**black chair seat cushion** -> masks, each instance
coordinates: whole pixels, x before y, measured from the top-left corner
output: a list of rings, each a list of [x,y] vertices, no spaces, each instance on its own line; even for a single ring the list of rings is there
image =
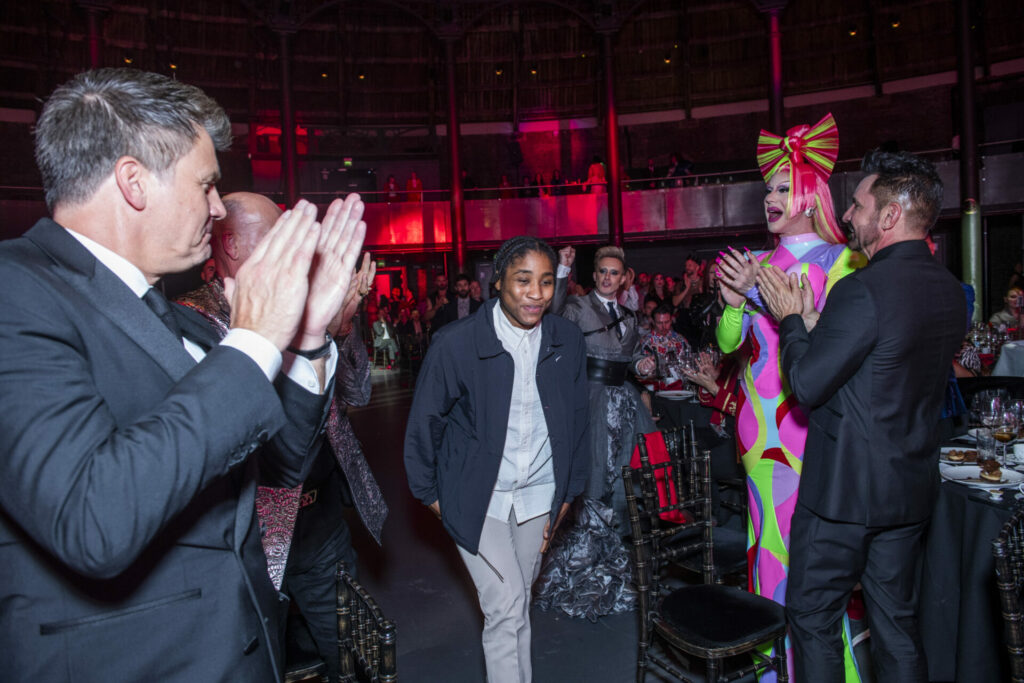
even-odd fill
[[[768,641],[785,626],[784,608],[771,600],[730,587],[714,584],[681,587],[662,599],[658,610],[662,619],[680,640],[707,651],[727,650],[747,644]]]

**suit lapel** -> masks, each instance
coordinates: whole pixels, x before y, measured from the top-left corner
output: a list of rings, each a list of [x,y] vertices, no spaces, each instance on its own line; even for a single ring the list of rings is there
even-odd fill
[[[183,305],[175,303],[172,307],[175,317],[185,337],[201,346],[207,352],[220,342],[221,337],[204,316],[193,309]]]
[[[606,324],[611,322],[612,318],[602,300],[598,298],[595,292],[593,290],[588,296],[589,303],[597,315],[599,320]]]
[[[88,299],[96,311],[117,327],[153,359],[168,375],[176,383],[196,364],[194,360],[160,320],[114,273],[100,263],[73,237],[53,221],[46,221],[25,235],[63,267],[56,270],[57,274]]]

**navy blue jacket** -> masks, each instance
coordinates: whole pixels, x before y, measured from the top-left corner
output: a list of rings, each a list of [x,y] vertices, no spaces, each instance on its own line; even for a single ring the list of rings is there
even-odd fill
[[[506,436],[515,364],[497,337],[493,323],[493,308],[499,301],[493,298],[470,316],[446,325],[433,339],[419,375],[406,432],[404,456],[411,492],[426,505],[439,500],[444,526],[460,546],[476,554],[487,509],[499,471]],[[562,504],[571,501],[583,491],[590,463],[589,441],[586,437],[588,423],[586,353],[583,336],[576,325],[558,316],[545,315],[541,323],[541,345],[537,364],[536,381],[548,427],[556,487],[551,513],[552,525]]]

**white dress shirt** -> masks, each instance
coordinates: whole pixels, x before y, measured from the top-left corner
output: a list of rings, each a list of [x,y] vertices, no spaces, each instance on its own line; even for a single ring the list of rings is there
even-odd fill
[[[311,362],[306,358],[289,353],[282,354],[275,345],[257,332],[240,328],[231,328],[220,344],[234,348],[245,354],[257,364],[271,382],[283,366],[289,378],[313,393],[322,393],[319,379]],[[69,234],[77,240],[102,264],[110,270],[121,280],[141,299],[151,287],[142,272],[133,264],[122,256],[85,236],[72,230],[65,228]],[[337,360],[337,350],[332,341],[331,353],[326,362],[324,386],[333,377]],[[186,351],[198,362],[204,359],[207,352],[186,337],[183,341]]]
[[[498,339],[514,361],[514,376],[506,436],[499,471],[487,512],[487,516],[506,522],[513,507],[517,522],[522,523],[549,512],[555,491],[555,484],[550,441],[543,408],[536,383],[536,372],[541,340],[541,324],[526,331],[511,324],[499,305],[493,307],[493,322]]]

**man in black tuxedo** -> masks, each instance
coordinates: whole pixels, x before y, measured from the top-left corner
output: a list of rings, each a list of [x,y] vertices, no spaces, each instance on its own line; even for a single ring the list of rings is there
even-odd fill
[[[322,437],[337,351],[325,338],[326,325],[341,306],[365,233],[360,202],[335,202],[320,225],[313,205],[301,202],[281,219],[227,286],[231,328],[222,341],[196,312],[168,303],[154,286],[162,276],[196,266],[209,258],[211,223],[225,212],[216,188],[219,172],[215,151],[230,145],[230,125],[222,109],[200,90],[160,75],[124,69],[103,69],[78,75],[51,95],[36,126],[36,154],[53,219],[43,219],[21,238],[0,244],[0,481],[0,649],[6,681],[280,681],[278,631],[284,605],[269,579],[253,505],[257,479],[293,487],[301,482]]]
[[[933,258],[925,241],[941,207],[942,183],[931,163],[906,153],[873,152],[864,158],[865,175],[843,219],[851,233],[849,245],[871,259],[868,266],[836,282],[818,319],[808,286],[774,268],[762,269],[757,282],[770,310],[780,321],[781,366],[797,399],[812,410],[798,498],[791,529],[791,553],[786,605],[795,657],[796,681],[835,681],[843,679],[841,619],[856,583],[862,583],[872,634],[872,652],[878,681],[928,681],[916,620],[917,560],[938,488],[936,430],[952,358],[965,332],[966,304],[959,282]]]

